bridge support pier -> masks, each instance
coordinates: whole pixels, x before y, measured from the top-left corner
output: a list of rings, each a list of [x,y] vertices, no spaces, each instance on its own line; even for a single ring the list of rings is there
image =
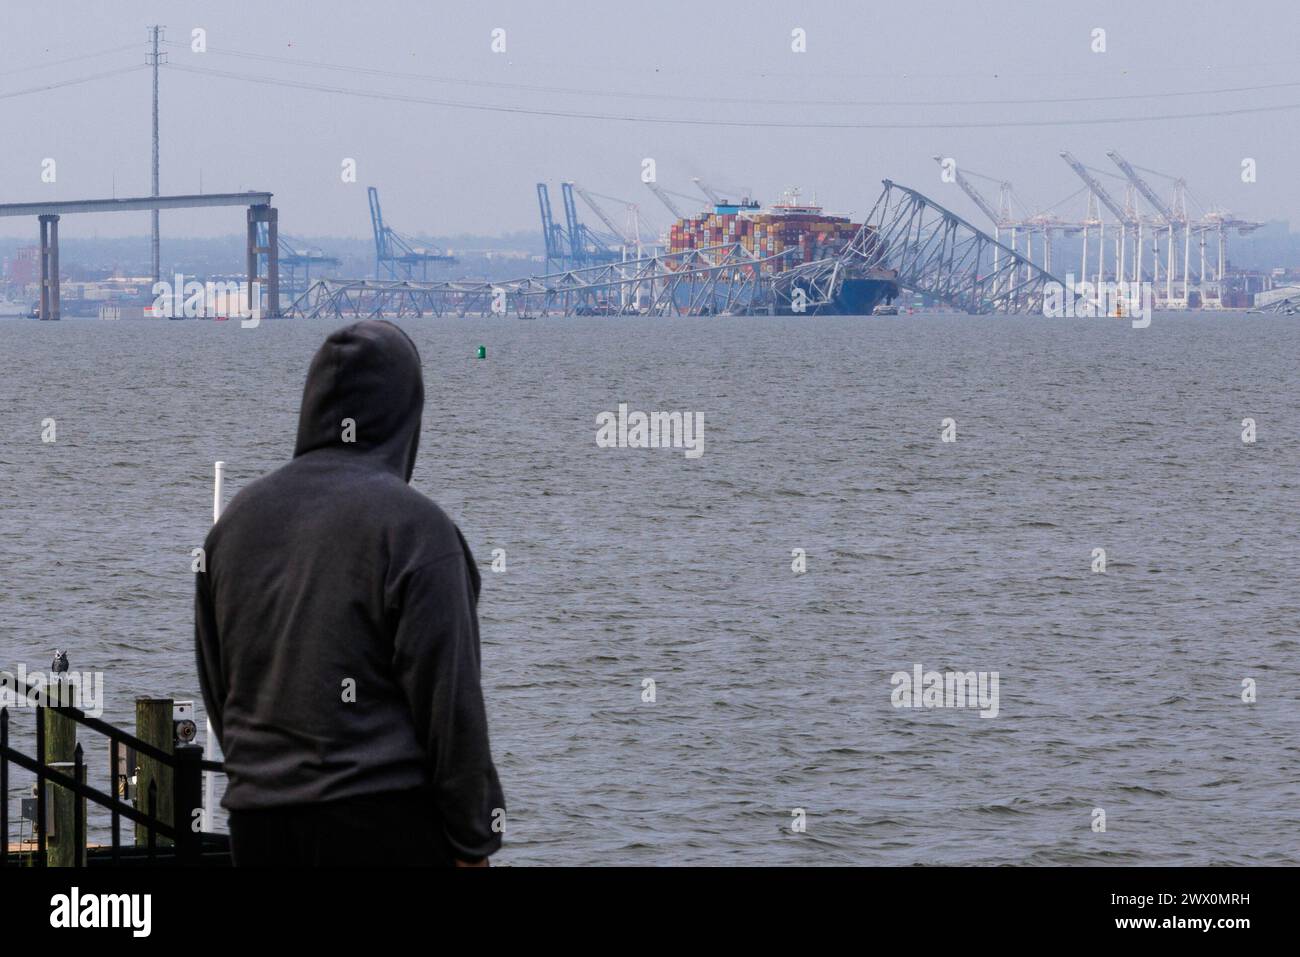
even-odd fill
[[[246,256],[250,297],[254,281],[258,283],[266,290],[267,316],[278,317],[280,313],[278,245],[278,210],[268,205],[253,205],[248,207]],[[260,272],[261,256],[266,256],[266,271],[264,275]],[[260,228],[265,223],[265,245],[261,245]]]
[[[40,268],[41,272],[39,316],[39,320],[57,320],[61,318],[60,309],[58,226],[60,216],[53,214],[43,214],[38,217],[40,232]]]

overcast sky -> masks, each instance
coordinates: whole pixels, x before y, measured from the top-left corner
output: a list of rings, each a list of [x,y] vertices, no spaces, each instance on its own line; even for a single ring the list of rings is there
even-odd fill
[[[409,234],[495,233],[536,227],[535,182],[574,179],[595,191],[638,202],[662,226],[670,217],[639,181],[643,158],[655,158],[660,185],[688,194],[693,175],[727,186],[749,185],[765,203],[794,184],[834,211],[864,215],[887,177],[914,187],[987,225],[955,185],[941,183],[933,154],[953,156],[965,169],[1008,179],[1030,210],[1054,206],[1082,186],[1057,154],[1067,148],[1088,165],[1114,170],[1104,152],[1116,148],[1136,165],[1186,177],[1192,196],[1250,218],[1300,220],[1300,4],[1294,0],[1057,2],[898,0],[894,2],[535,2],[430,2],[426,0],[316,0],[310,3],[62,0],[58,4],[0,0],[0,202],[139,195],[149,192],[150,74],[145,67],[62,88],[26,93],[19,91],[143,64],[147,24],[165,24],[171,65],[332,88],[308,89],[163,68],[161,192],[272,190],[284,233],[300,235],[369,235],[365,186],[378,186],[390,224]],[[163,235],[226,235],[242,228],[242,211],[164,212]],[[64,236],[139,235],[148,232],[148,213],[64,218]],[[0,236],[35,236],[35,222],[0,218]],[[1066,219],[1082,216],[1083,198],[1055,208]],[[193,29],[206,29],[207,53],[189,49]],[[586,118],[512,112],[519,108],[600,115]],[[341,181],[343,159],[356,159],[357,183]],[[1242,183],[1242,159],[1256,160],[1257,182]],[[40,181],[45,158],[56,160],[56,183]],[[505,29],[506,53],[491,51],[493,29]],[[792,51],[793,29],[806,30],[806,53]],[[1106,51],[1094,52],[1093,28],[1104,28]],[[1081,123],[1096,118],[1152,118],[1137,122]],[[997,185],[975,180],[994,200]],[[1237,110],[1236,115],[1170,117]],[[763,124],[824,124],[818,129]]]

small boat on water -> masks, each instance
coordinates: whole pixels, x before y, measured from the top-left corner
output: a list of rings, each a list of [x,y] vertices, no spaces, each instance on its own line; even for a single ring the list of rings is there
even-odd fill
[[[874,307],[872,311],[872,316],[894,316],[899,315],[899,307],[892,304],[881,304]]]

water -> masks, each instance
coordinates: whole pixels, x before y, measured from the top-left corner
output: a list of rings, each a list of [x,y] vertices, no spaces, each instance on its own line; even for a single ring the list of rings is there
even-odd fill
[[[510,810],[502,864],[1197,864],[1300,863],[1297,695],[1300,432],[1294,319],[1158,313],[1146,331],[1122,321],[973,318],[415,321],[404,324],[423,352],[429,398],[414,485],[440,502],[462,527],[481,564],[485,685],[494,747]],[[12,322],[0,322],[0,666],[48,667],[54,647],[68,648],[73,668],[106,672],[108,720],[130,725],[136,694],[199,698],[193,661],[190,556],[210,522],[212,461],[226,460],[230,493],[288,458],[306,362],[331,326],[315,323]],[[622,401],[634,409],[703,411],[706,453],[596,448],[595,416]],[[928,669],[1000,672],[1000,711],[894,709],[889,676],[918,663]],[[791,549],[807,550],[808,573],[791,573]],[[493,548],[507,549],[506,573],[488,571]],[[57,442],[40,442],[43,418],[57,419]],[[1240,440],[1245,416],[1259,424],[1256,444]],[[1091,572],[1093,548],[1107,550],[1107,573]],[[957,442],[939,441],[943,418],[956,420]],[[792,833],[792,809],[806,809],[807,833]],[[1244,678],[1257,681],[1258,702],[1240,700]],[[1093,808],[1106,811],[1106,833],[1092,832]],[[644,678],[656,682],[656,702],[641,701]],[[30,713],[14,719],[30,748]]]

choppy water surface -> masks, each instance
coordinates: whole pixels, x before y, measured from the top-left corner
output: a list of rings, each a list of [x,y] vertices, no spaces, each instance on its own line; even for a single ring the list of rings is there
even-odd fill
[[[404,323],[424,355],[428,403],[414,485],[440,502],[462,527],[483,567],[484,671],[493,742],[510,809],[502,864],[1298,863],[1300,856],[1297,692],[1300,436],[1295,319],[1157,314],[1146,331],[1116,321],[973,318],[422,321]],[[54,647],[68,648],[73,668],[106,672],[108,719],[130,725],[136,694],[199,698],[192,649],[190,555],[210,524],[212,461],[226,460],[231,493],[289,457],[306,362],[330,326],[301,322],[47,323],[0,321],[0,667],[47,667]],[[706,452],[596,448],[595,416],[623,402],[633,409],[702,411]],[[926,669],[1000,672],[1000,711],[894,709],[889,676],[919,663]],[[807,574],[791,573],[791,549],[807,550]],[[807,810],[807,833],[791,833],[792,808]],[[492,549],[506,549],[507,571],[489,572]],[[1091,572],[1093,548],[1106,548],[1107,573]],[[57,442],[41,443],[41,421],[57,420]],[[1244,417],[1257,420],[1257,443],[1241,442]],[[955,419],[957,442],[940,442],[940,422]],[[16,715],[17,737],[30,743],[31,716]],[[1241,702],[1244,678],[1257,682],[1258,702]],[[1107,832],[1091,831],[1093,808],[1105,809]],[[642,702],[643,679],[654,679],[657,701]]]

